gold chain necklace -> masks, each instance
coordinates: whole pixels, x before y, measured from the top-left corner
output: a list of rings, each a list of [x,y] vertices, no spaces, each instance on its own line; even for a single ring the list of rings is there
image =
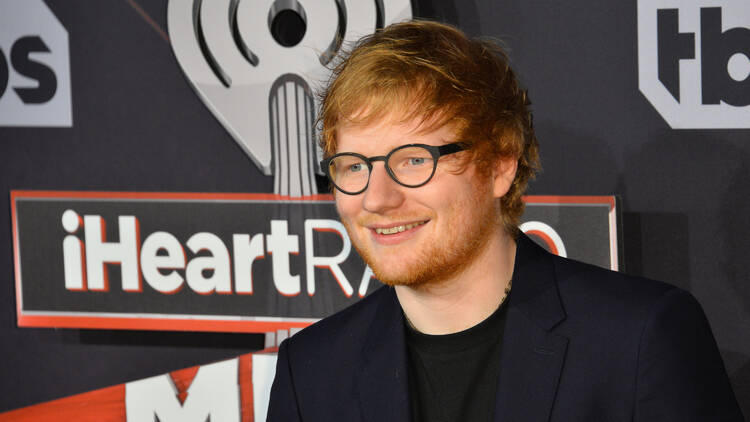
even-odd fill
[[[496,309],[497,310],[498,309],[503,305],[507,298],[511,290],[512,286],[512,278],[511,278],[508,283],[504,291],[504,294],[501,300]],[[409,327],[414,330],[420,333],[421,333],[414,325],[408,317],[404,311],[403,313],[404,317]]]

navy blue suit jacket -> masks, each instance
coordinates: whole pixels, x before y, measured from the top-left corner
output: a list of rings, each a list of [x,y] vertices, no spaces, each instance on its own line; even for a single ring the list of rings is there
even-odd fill
[[[617,273],[551,255],[522,234],[519,239],[501,355],[501,365],[493,419],[498,422],[669,421],[743,421],[711,330],[700,306],[689,293],[669,285]],[[268,422],[292,421],[407,422],[411,416],[403,314],[393,288],[383,287],[352,306],[301,331],[281,344],[268,412]]]

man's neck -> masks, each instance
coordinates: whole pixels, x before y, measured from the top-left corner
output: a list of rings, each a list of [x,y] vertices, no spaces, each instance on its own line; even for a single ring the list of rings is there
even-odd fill
[[[505,290],[511,280],[515,260],[516,244],[511,236],[499,231],[497,235],[492,237],[484,249],[469,267],[455,277],[433,284],[418,287],[396,286],[396,293],[409,323],[420,332],[428,334],[450,334],[470,328],[487,318],[498,308],[505,296]]]

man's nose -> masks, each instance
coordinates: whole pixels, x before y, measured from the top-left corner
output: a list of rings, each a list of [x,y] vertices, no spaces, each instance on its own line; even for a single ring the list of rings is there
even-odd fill
[[[389,176],[384,166],[379,163],[375,163],[371,171],[368,187],[364,192],[363,203],[363,208],[368,211],[374,213],[381,213],[400,206],[404,200],[403,187]]]

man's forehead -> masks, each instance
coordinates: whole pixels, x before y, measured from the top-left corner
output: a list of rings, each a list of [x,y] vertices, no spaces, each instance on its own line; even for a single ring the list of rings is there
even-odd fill
[[[451,142],[456,135],[455,124],[434,116],[428,117],[424,115],[404,118],[405,112],[392,111],[388,115],[373,119],[358,119],[357,117],[344,119],[338,126],[336,133],[337,145],[336,152],[341,152],[343,148],[351,147],[349,143],[356,139],[363,141],[370,140],[379,140],[386,141],[386,137],[390,141],[404,143],[414,142],[414,139],[435,136],[441,138],[445,142]]]

